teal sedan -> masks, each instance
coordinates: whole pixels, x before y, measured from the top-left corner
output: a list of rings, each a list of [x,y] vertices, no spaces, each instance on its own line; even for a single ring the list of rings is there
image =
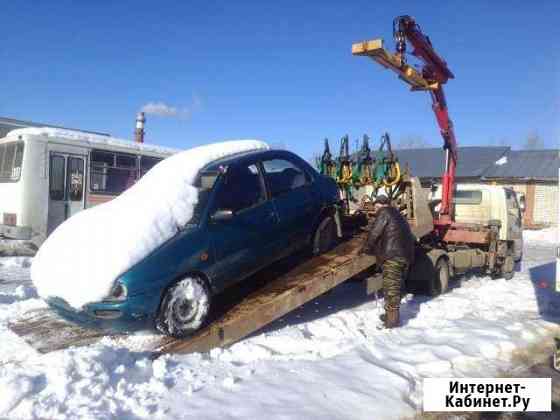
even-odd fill
[[[179,337],[188,336],[205,324],[214,297],[267,266],[297,251],[307,248],[314,254],[323,253],[336,241],[336,213],[340,200],[338,188],[333,180],[320,174],[304,160],[291,152],[279,150],[266,150],[241,153],[210,163],[199,172],[195,184],[198,191],[198,201],[191,221],[179,229],[178,233],[119,277],[109,297],[101,302],[89,303],[78,312],[57,298],[49,299],[49,304],[65,317],[112,330],[129,331],[148,327],[155,328],[164,334]]]

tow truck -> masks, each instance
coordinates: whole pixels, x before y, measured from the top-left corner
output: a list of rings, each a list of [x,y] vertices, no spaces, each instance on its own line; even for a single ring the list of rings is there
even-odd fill
[[[442,86],[453,76],[444,60],[437,55],[429,39],[409,15],[395,18],[393,32],[396,43],[396,53],[387,52],[380,39],[352,44],[353,55],[369,57],[394,72],[415,91],[428,91],[432,99],[432,106],[444,141],[445,157],[441,199],[437,211],[419,180],[400,168],[397,156],[392,152],[389,134],[383,136],[377,153],[373,156],[366,136],[358,156],[350,156],[347,136],[343,138],[339,156],[334,160],[327,141],[319,166],[322,173],[334,177],[340,187],[341,205],[336,218],[340,244],[326,253],[280,270],[262,287],[248,294],[194,335],[184,340],[161,336],[148,350],[154,354],[204,352],[236,342],[349,279],[359,277],[367,279],[367,293],[377,292],[382,286],[382,278],[371,274],[375,267],[375,257],[359,253],[367,234],[367,225],[372,219],[372,201],[381,188],[388,192],[393,204],[405,215],[417,240],[417,256],[407,283],[409,289],[437,295],[445,291],[452,276],[476,268],[492,275],[511,276],[514,268],[513,240],[509,237],[511,208],[502,187],[488,188],[475,205],[488,207],[488,214],[498,215],[495,219],[474,223],[460,223],[454,220],[455,211],[461,204],[454,204],[455,172],[458,158],[457,145]],[[73,346],[87,345],[106,335],[103,331],[97,331],[64,322],[46,308],[28,312],[8,326],[41,353]],[[408,64],[405,55],[407,42],[414,48],[412,54],[424,62],[420,72]]]

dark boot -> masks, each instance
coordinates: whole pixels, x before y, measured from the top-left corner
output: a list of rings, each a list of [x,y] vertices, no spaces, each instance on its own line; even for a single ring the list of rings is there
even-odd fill
[[[399,309],[388,309],[383,320],[385,328],[396,328],[400,326],[400,320]]]

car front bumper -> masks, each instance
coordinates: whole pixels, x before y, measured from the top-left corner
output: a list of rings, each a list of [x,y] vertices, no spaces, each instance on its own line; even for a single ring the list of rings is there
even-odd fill
[[[50,298],[46,301],[49,305],[58,315],[67,320],[87,328],[101,329],[110,332],[124,333],[147,329],[153,329],[159,303],[159,295],[153,296],[143,294],[141,295],[131,296],[121,302],[101,302],[91,303],[78,310],[72,307],[62,299],[57,297]]]

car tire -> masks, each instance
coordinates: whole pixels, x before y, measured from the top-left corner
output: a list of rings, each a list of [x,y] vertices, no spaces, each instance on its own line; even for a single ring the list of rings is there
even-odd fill
[[[430,289],[429,294],[434,297],[446,292],[448,288],[450,277],[450,271],[449,264],[446,258],[439,258],[435,266],[434,273],[432,280]]]
[[[311,253],[314,257],[322,254],[333,248],[336,243],[336,224],[332,216],[327,216],[322,219],[314,233],[312,238],[311,249]]]
[[[191,335],[198,330],[204,324],[208,317],[210,310],[211,295],[205,280],[197,276],[187,276],[174,284],[168,289],[162,299],[158,315],[156,319],[156,329],[166,335],[181,338]]]

